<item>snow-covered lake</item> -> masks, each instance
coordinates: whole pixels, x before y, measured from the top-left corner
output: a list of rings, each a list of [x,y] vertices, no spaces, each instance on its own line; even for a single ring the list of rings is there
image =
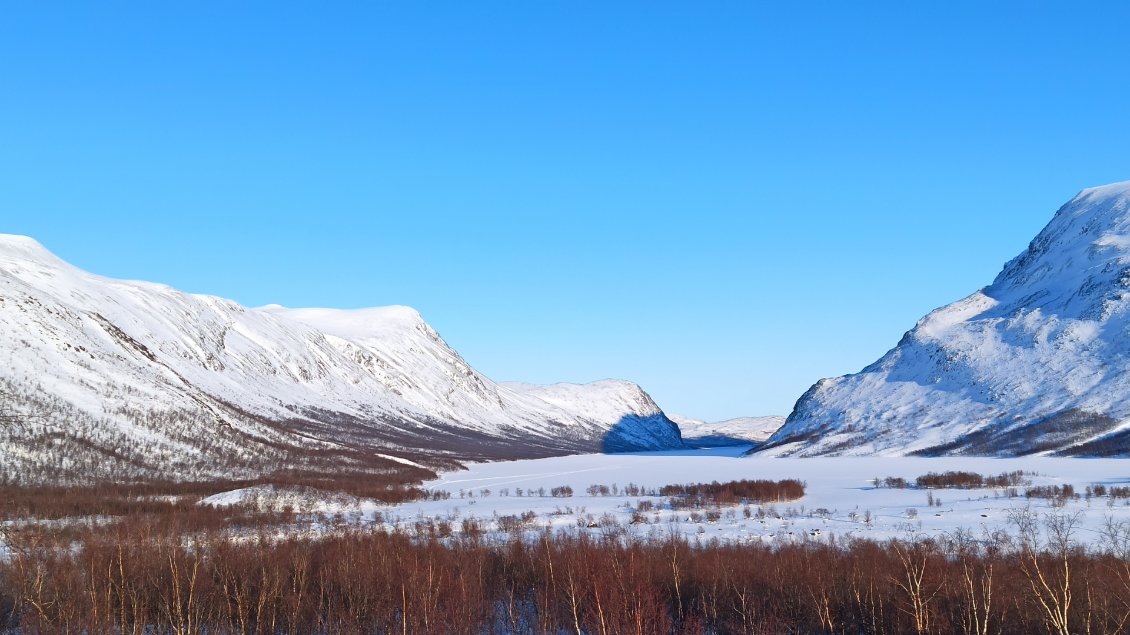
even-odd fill
[[[856,537],[880,540],[946,534],[962,528],[982,539],[1002,530],[1016,534],[1009,521],[1010,510],[1027,508],[1039,514],[1080,513],[1079,542],[1097,544],[1108,519],[1130,523],[1130,504],[1127,500],[1084,496],[1089,485],[1130,486],[1130,460],[1032,457],[1004,459],[972,457],[922,458],[898,457],[742,458],[747,446],[700,450],[602,455],[579,455],[532,460],[470,464],[467,470],[447,472],[424,484],[425,489],[450,493],[449,499],[419,501],[398,505],[321,500],[306,509],[345,515],[364,522],[376,521],[395,528],[414,530],[420,523],[445,522],[458,534],[465,519],[478,521],[487,532],[496,532],[501,518],[531,513],[526,526],[532,532],[547,528],[603,533],[617,526],[636,537],[682,535],[692,540],[767,541],[829,540]],[[793,502],[747,506],[723,507],[721,517],[712,522],[701,512],[670,509],[666,497],[626,494],[624,488],[634,485],[650,491],[664,485],[747,479],[779,479],[794,478],[806,482],[806,496]],[[959,489],[895,489],[874,486],[875,478],[900,477],[912,483],[918,475],[956,470],[974,472],[987,476],[1023,470],[1030,483],[1016,487],[1011,497],[1007,488]],[[1044,498],[1024,498],[1027,487],[1073,485],[1079,496],[1059,506]],[[240,500],[248,492],[236,491],[211,497],[215,502]],[[633,513],[649,500],[654,507],[632,524]],[[572,497],[551,496],[551,490],[565,485],[573,489]],[[609,495],[589,494],[592,485],[609,487]]]
[[[649,489],[671,484],[737,480],[795,478],[806,482],[806,495],[798,501],[752,507],[749,519],[741,506],[723,510],[723,517],[714,523],[690,519],[690,512],[664,509],[646,514],[649,523],[629,527],[636,535],[680,533],[691,538],[738,540],[802,540],[859,537],[880,539],[952,532],[961,527],[981,536],[1003,529],[1011,532],[1009,510],[1027,507],[1041,514],[1081,512],[1078,539],[1089,544],[1097,541],[1108,518],[1130,522],[1130,505],[1126,500],[1084,496],[1088,485],[1124,486],[1130,483],[1130,460],[1032,457],[1004,459],[986,458],[835,457],[798,459],[741,457],[745,446],[691,451],[604,455],[580,455],[533,460],[472,464],[467,471],[447,472],[424,486],[429,489],[452,493],[449,500],[414,502],[383,510],[386,517],[407,526],[421,518],[449,519],[457,526],[465,517],[491,522],[498,516],[537,512],[536,526],[575,527],[589,517],[598,520],[607,513],[627,526],[640,501],[650,499],[659,508],[666,498],[624,495],[623,488],[630,484]],[[1006,488],[936,490],[875,488],[874,478],[901,477],[911,482],[925,473],[961,470],[991,476],[1018,470],[1030,473],[1031,486],[1072,484],[1080,497],[1058,507],[1045,498],[1024,498],[1025,485],[1015,488],[1020,495],[1010,497]],[[590,495],[585,492],[592,485],[616,486],[619,495]],[[574,489],[571,498],[550,497],[550,489],[566,485]]]

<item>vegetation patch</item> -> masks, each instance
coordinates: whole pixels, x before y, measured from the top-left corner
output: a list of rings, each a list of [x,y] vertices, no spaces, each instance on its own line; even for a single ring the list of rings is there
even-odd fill
[[[156,527],[142,519],[66,539],[31,527],[8,531],[9,556],[0,560],[0,631],[16,633],[434,633],[461,635],[529,633],[806,634],[881,633],[1027,635],[1033,633],[1122,633],[1126,622],[1125,588],[1130,588],[1130,526],[1111,523],[1103,549],[1084,550],[1073,540],[1078,516],[1016,513],[1014,534],[985,540],[961,533],[936,539],[769,545],[696,543],[673,537],[642,541],[545,532],[536,540],[490,540],[469,520],[459,533],[445,523],[426,536],[355,528],[319,537],[281,537],[266,531],[232,539],[217,531],[184,533],[173,527]],[[519,529],[526,519],[518,516],[504,519]]]
[[[673,509],[698,509],[710,507],[794,501],[805,495],[805,483],[795,479],[786,479],[781,481],[763,480],[740,480],[721,483],[716,481],[709,483],[674,485],[667,485],[660,488],[660,495],[670,497],[670,503]]]
[[[1016,487],[1030,482],[1029,474],[1018,470],[1004,473],[994,476],[985,476],[975,472],[961,471],[931,472],[917,477],[912,483],[901,477],[889,477],[873,479],[876,487],[903,489],[909,488],[926,489],[972,489]]]

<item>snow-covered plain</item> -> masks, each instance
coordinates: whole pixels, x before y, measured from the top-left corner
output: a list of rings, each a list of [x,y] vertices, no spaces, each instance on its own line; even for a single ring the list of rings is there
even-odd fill
[[[938,537],[964,529],[979,539],[998,539],[1002,532],[1016,533],[1009,520],[1010,511],[1027,509],[1039,515],[1081,513],[1076,539],[1085,544],[1099,544],[1107,520],[1130,521],[1130,502],[1083,495],[1089,485],[1124,486],[1130,483],[1130,460],[1035,457],[1011,458],[822,457],[816,458],[741,457],[749,445],[713,449],[605,455],[580,455],[530,460],[471,464],[467,470],[442,473],[438,479],[423,484],[430,491],[448,492],[451,498],[387,506],[369,502],[309,501],[309,509],[410,532],[445,520],[458,535],[465,520],[477,520],[489,536],[505,537],[498,524],[533,511],[525,527],[529,537],[546,528],[606,535],[613,532],[642,539],[680,535],[691,540],[776,543],[815,540],[872,539]],[[721,507],[721,518],[714,522],[689,510],[671,510],[666,497],[624,494],[625,487],[633,484],[648,491],[669,484],[755,479],[778,479],[797,478],[807,483],[806,495],[797,501],[751,506],[748,519],[743,506]],[[1023,484],[1011,498],[1007,489],[898,489],[875,487],[875,478],[902,477],[911,482],[923,474],[953,470],[973,471],[988,477],[1019,470],[1029,473],[1027,487],[1071,484],[1080,496],[1060,506],[1041,498],[1025,499]],[[642,514],[648,522],[632,524],[632,517],[642,501],[650,501],[657,508]],[[254,492],[223,493],[208,502],[232,502]],[[574,491],[571,497],[553,497],[550,490],[567,484]],[[592,495],[586,492],[591,485],[606,485],[616,494]],[[932,494],[936,505],[927,504]]]

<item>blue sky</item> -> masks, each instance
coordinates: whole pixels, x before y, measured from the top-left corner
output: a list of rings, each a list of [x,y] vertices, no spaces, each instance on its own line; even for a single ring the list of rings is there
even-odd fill
[[[1130,178],[1129,4],[1021,3],[486,2],[369,3],[4,3],[0,22],[0,231],[32,235],[67,261],[103,275],[153,280],[254,305],[354,307],[389,304],[413,305],[474,365],[494,379],[549,382],[621,377],[640,382],[668,411],[706,418],[789,412],[795,399],[820,377],[853,372],[884,354],[921,315],[987,284],[1077,190]]]

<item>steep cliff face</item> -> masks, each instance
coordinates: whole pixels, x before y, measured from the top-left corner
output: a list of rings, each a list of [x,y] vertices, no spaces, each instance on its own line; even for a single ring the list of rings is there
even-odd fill
[[[253,464],[257,454],[271,455],[277,445],[421,450],[471,459],[602,451],[610,438],[629,440],[618,449],[656,449],[682,445],[670,422],[638,386],[623,381],[576,387],[572,395],[558,396],[559,391],[514,390],[495,383],[474,370],[413,310],[402,306],[348,311],[325,309],[246,308],[227,299],[183,293],[163,285],[106,279],[68,266],[30,238],[0,235],[0,392],[7,410],[23,413],[22,424],[0,430],[0,462],[26,466],[42,464],[46,440],[64,438],[87,461],[97,461],[97,454],[118,456],[144,474],[196,455],[194,470],[207,470],[208,456],[238,456]]]
[[[886,355],[859,373],[818,382],[801,397],[784,426],[767,442],[767,453],[805,455],[834,454],[1024,454],[1037,452],[1110,455],[1130,452],[1130,312],[1130,186],[1129,182],[1085,190],[1061,208],[1022,254],[1008,263],[990,286],[927,315]]]

